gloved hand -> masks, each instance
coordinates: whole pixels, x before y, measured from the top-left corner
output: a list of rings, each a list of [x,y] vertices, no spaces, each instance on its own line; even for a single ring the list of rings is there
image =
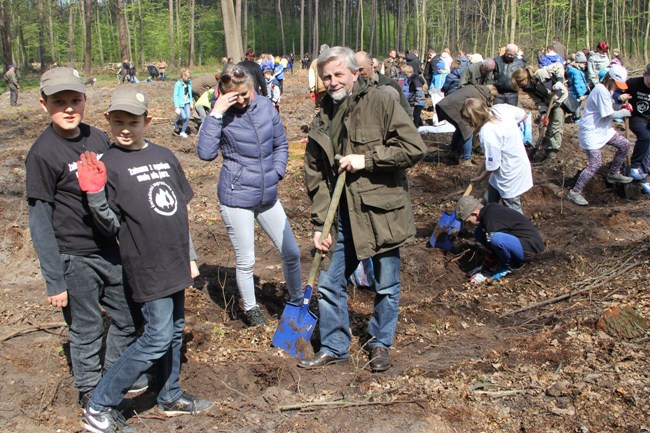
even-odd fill
[[[97,159],[96,153],[91,151],[86,151],[80,155],[80,159],[77,163],[78,171],[78,180],[81,190],[87,193],[96,193],[102,191],[107,181],[106,169],[104,163]]]
[[[632,105],[629,103],[627,103],[622,106],[621,105],[621,109],[623,109],[627,110],[631,113],[635,112],[634,111]]]
[[[310,99],[313,101],[315,101],[316,97],[315,93],[311,92],[313,93],[310,93]]]
[[[477,273],[470,278],[470,283],[473,284],[480,284],[486,281],[488,277],[484,274],[480,272],[478,273]]]
[[[181,109],[179,108],[175,108],[175,111],[176,115],[180,115],[181,111]]]
[[[541,121],[542,125],[545,127],[547,127],[549,125],[550,121],[551,120],[547,117],[543,117]]]

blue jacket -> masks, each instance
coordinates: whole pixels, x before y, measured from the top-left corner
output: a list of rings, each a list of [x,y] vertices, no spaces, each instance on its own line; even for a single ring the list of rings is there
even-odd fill
[[[450,95],[458,89],[460,83],[460,79],[464,70],[461,66],[452,70],[447,76],[443,85],[441,89],[446,96]]]
[[[564,59],[560,55],[556,53],[551,53],[553,54],[545,54],[544,56],[540,56],[539,59],[539,66],[542,67],[548,66],[554,63],[559,63],[564,64]]]
[[[193,107],[192,87],[191,80],[188,81],[187,85],[185,85],[184,80],[181,78],[175,83],[173,95],[174,108],[182,108],[188,103]],[[187,87],[188,93],[188,98],[189,102],[185,102],[185,88]]]
[[[567,76],[569,92],[575,97],[578,98],[586,94],[588,89],[588,85],[587,80],[585,73],[581,70],[571,65],[569,65],[566,72]]]
[[[219,177],[217,193],[219,201],[226,206],[248,208],[276,203],[278,196],[277,188],[279,180],[284,177],[288,158],[288,143],[280,117],[270,99],[256,95],[249,106],[242,110],[232,107],[224,114],[222,119],[207,116],[200,129],[197,147],[197,154],[201,160],[213,161],[221,150],[223,162]]]

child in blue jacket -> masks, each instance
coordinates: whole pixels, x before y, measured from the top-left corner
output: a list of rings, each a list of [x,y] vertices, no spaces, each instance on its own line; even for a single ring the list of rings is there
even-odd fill
[[[190,70],[183,68],[181,71],[180,77],[175,84],[173,95],[173,101],[177,118],[174,124],[174,134],[183,138],[188,138],[187,130],[188,130],[191,113],[193,106],[191,75]]]

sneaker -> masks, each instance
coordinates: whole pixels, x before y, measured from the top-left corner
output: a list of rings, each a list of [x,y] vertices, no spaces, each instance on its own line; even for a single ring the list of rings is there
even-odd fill
[[[139,393],[147,390],[153,378],[152,375],[148,373],[145,373],[140,376],[127,392],[127,394],[135,393]]]
[[[180,134],[180,130],[174,129],[172,133],[173,136],[179,136]]]
[[[643,193],[646,194],[650,194],[650,182],[646,182],[640,182],[639,184]]]
[[[179,137],[183,138],[184,139],[188,138],[188,134],[184,131],[183,131],[179,133]]]
[[[629,174],[630,177],[634,180],[642,180],[646,178],[647,174],[642,172],[641,169],[637,168],[631,168]]]
[[[127,425],[125,419],[118,411],[109,409],[105,411],[96,411],[90,407],[86,407],[83,412],[81,423],[82,427],[87,431],[95,433],[133,433],[138,431],[135,428]]]
[[[188,414],[195,414],[206,410],[212,407],[213,403],[211,401],[198,399],[184,392],[176,402],[168,404],[159,404],[159,408],[165,415],[169,417]]]
[[[578,205],[583,206],[587,206],[588,202],[583,196],[580,192],[576,192],[572,190],[568,190],[570,191],[567,194],[567,198],[571,201]]]
[[[619,172],[615,173],[609,173],[606,177],[607,182],[612,183],[622,183],[624,184],[629,183],[633,181],[633,178],[624,175]]]
[[[245,311],[246,323],[249,327],[264,326],[265,325],[265,321],[260,309],[257,305],[250,310]]]

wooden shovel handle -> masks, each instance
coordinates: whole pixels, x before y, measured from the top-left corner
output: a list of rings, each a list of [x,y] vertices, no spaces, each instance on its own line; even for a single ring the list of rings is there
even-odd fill
[[[332,224],[335,216],[343,189],[345,185],[346,171],[339,174],[331,199],[324,223],[321,235],[321,240],[325,240],[330,233]],[[309,274],[307,284],[313,287],[319,270],[322,257],[322,251],[316,249]]]
[[[472,191],[473,187],[472,183],[470,183],[466,189],[463,194],[463,197],[470,195]]]

